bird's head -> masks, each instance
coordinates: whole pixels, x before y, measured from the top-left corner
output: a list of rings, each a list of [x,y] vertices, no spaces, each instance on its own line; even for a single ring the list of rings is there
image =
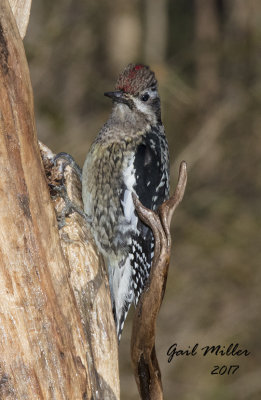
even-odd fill
[[[152,121],[153,120],[160,122],[161,118],[160,111],[160,100],[157,88],[157,81],[154,72],[151,71],[148,66],[141,64],[129,64],[120,75],[116,84],[115,91],[103,93],[108,97],[112,98],[114,103],[123,104],[127,105],[129,109],[135,113],[144,114],[146,118]]]

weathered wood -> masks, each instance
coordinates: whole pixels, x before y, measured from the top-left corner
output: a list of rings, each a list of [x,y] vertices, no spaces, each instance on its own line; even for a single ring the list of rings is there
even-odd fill
[[[84,286],[88,279],[81,275],[84,271],[84,264],[72,271],[62,251],[67,252],[67,247],[60,241],[54,209],[51,201],[38,146],[35,129],[32,91],[27,63],[21,38],[9,4],[7,0],[1,0],[0,17],[0,291],[1,295],[0,312],[0,398],[7,399],[88,399],[94,395],[103,398],[101,386],[96,394],[92,390],[97,387],[91,372],[103,373],[101,365],[107,355],[105,371],[111,353],[104,354],[96,347],[91,347],[94,326],[87,326],[86,320],[91,324],[94,320],[94,313],[98,314],[99,304],[94,303],[85,305],[79,310],[78,305],[84,299],[83,288],[87,291],[93,286]],[[107,381],[103,375],[104,387],[108,384],[111,396],[106,398],[118,398],[119,389],[116,380]],[[86,311],[90,305],[96,310],[89,319],[83,317],[82,311],[85,306]],[[86,274],[95,278],[98,274],[95,270]],[[98,336],[104,334],[103,327],[99,327]],[[79,288],[79,297],[77,298],[75,288]],[[85,335],[90,335],[91,339],[88,343]],[[95,358],[96,365],[92,370],[92,363]],[[96,383],[102,381],[96,378]],[[111,389],[110,384],[116,385]]]
[[[30,12],[32,0],[9,0],[9,3],[16,21],[21,38],[23,39],[25,36],[29,21],[30,16]]]
[[[114,320],[112,312],[110,294],[107,273],[102,258],[98,256],[97,249],[91,236],[89,227],[83,216],[73,211],[65,216],[65,224],[59,231],[62,247],[70,268],[69,280],[77,302],[77,306],[80,312],[88,348],[87,355],[89,372],[91,379],[92,393],[98,393],[105,399],[119,399],[118,345]],[[81,194],[81,181],[72,167],[68,165],[64,168],[62,159],[57,161],[57,166],[53,165],[54,154],[40,142],[40,148],[48,181],[52,187],[61,188],[63,184],[69,199],[76,207],[83,211],[83,206]],[[58,218],[62,213],[65,205],[63,199],[59,193],[53,201]]]

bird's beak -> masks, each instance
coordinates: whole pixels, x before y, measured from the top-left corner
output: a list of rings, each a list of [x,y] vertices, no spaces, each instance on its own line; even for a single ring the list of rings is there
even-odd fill
[[[119,103],[123,103],[129,105],[129,103],[128,99],[123,91],[114,91],[112,92],[105,92],[104,95],[110,98],[115,102]]]

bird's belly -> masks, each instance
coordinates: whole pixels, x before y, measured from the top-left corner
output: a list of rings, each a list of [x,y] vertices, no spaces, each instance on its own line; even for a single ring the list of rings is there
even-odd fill
[[[111,155],[105,151],[102,157],[96,158],[92,157],[89,162],[87,159],[83,169],[83,177],[85,188],[85,193],[83,197],[85,213],[92,218],[92,232],[97,245],[99,249],[104,255],[113,257],[122,254],[122,257],[128,253],[132,235],[135,231],[137,226],[137,218],[132,197],[133,187],[126,184],[126,173],[122,175],[122,170],[128,171],[129,157],[122,157],[122,168],[119,169],[112,166]],[[132,181],[128,175],[128,181]]]
[[[112,196],[110,193],[110,188],[105,185],[101,185],[100,188],[93,193],[89,192],[89,198],[85,208],[85,212],[92,217],[92,232],[96,243],[100,251],[107,257],[115,257],[118,259],[121,253],[121,258],[124,259],[128,252],[131,241],[131,237],[135,229],[133,222],[133,217],[132,219],[125,215],[123,206],[119,196]],[[130,202],[129,205],[131,207]]]

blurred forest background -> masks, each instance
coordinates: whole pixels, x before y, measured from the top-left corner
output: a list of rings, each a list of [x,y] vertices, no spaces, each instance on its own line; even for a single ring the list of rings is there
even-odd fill
[[[261,381],[260,312],[261,302],[260,277],[261,179],[260,170],[261,148],[261,52],[261,2],[257,0],[84,0],[33,0],[30,22],[25,44],[34,91],[38,137],[55,152],[65,151],[70,153],[81,166],[92,141],[106,120],[111,109],[111,103],[102,93],[113,89],[119,72],[130,62],[148,63],[157,74],[162,103],[162,113],[170,148],[172,187],[176,180],[179,163],[184,158],[188,164],[189,178],[185,198],[173,218],[173,251],[166,293],[159,317],[157,331],[157,351],[161,368],[165,399],[194,400],[239,399],[256,400],[261,398]],[[175,341],[182,349],[197,343],[201,346],[236,343],[252,352],[249,357],[218,357],[214,356],[176,357],[168,364],[166,352]],[[120,346],[121,391],[123,400],[137,399],[138,395],[131,369],[129,350],[130,345],[131,315],[129,315]],[[239,370],[232,376],[210,375],[214,365],[226,365],[240,364]]]

